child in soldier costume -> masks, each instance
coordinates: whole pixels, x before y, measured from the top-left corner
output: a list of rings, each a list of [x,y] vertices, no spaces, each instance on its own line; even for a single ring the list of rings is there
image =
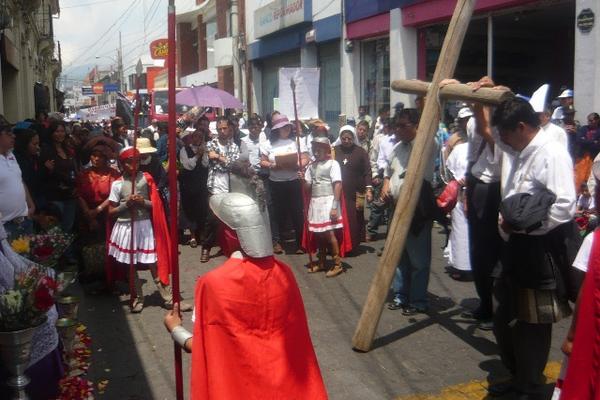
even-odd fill
[[[315,137],[312,141],[312,148],[315,160],[307,169],[304,175],[306,187],[310,192],[310,199],[307,220],[309,235],[313,234],[318,246],[318,263],[309,266],[309,272],[313,273],[325,270],[325,262],[328,246],[335,265],[327,271],[326,277],[334,277],[344,272],[340,255],[340,244],[335,233],[344,226],[342,217],[343,213],[340,201],[342,188],[341,181],[341,171],[339,163],[331,158],[331,148],[329,140],[325,137]]]
[[[131,304],[131,312],[138,313],[143,310],[143,298],[142,285],[137,275],[137,269],[150,269],[152,276],[160,294],[164,301],[166,309],[172,307],[172,295],[169,284],[170,264],[168,231],[164,211],[159,194],[153,179],[149,174],[139,171],[137,167],[139,160],[139,151],[131,146],[121,151],[119,158],[123,171],[123,177],[113,182],[109,198],[110,203],[109,216],[116,219],[112,228],[108,242],[108,254],[122,267],[120,271],[116,271],[117,275],[124,276],[130,263],[132,252],[135,269],[134,278],[135,296]],[[135,191],[132,191],[132,176],[135,170]],[[191,305],[183,305],[181,310],[191,310]],[[131,239],[132,231],[132,217],[134,218],[133,229],[133,248]],[[112,271],[108,271],[109,279],[114,277]]]

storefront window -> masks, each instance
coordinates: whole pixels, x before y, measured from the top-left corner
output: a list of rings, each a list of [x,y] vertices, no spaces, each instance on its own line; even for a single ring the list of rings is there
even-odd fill
[[[377,40],[367,41],[362,43],[362,79],[361,85],[362,89],[361,105],[367,105],[370,116],[376,116],[380,108],[390,106],[390,76],[389,53],[389,38],[375,39]]]
[[[216,20],[206,22],[206,26],[207,60],[207,68],[213,68],[215,63],[214,58],[214,43],[217,31],[217,27]]]

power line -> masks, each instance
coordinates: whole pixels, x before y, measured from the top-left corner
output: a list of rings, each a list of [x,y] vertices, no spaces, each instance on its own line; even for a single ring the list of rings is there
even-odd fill
[[[65,69],[65,73],[71,68],[75,60],[81,60],[85,54],[86,54],[91,50],[99,43],[103,40],[105,40],[106,35],[115,27],[120,20],[127,16],[127,15],[140,0],[134,0],[127,8],[104,33],[100,35],[96,41],[85,50],[77,57],[74,57],[74,61],[71,62],[69,66]],[[106,41],[103,43],[106,44]]]
[[[103,0],[105,1],[100,1],[82,4],[75,5],[69,6],[61,6],[60,9],[66,9],[77,8],[95,5],[109,3],[118,1],[116,0]]]

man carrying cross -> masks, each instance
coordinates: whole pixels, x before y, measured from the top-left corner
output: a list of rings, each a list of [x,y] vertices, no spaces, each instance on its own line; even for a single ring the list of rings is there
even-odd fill
[[[543,372],[547,361],[551,342],[552,324],[570,314],[562,278],[556,270],[566,250],[560,246],[567,238],[575,210],[575,188],[573,183],[572,162],[566,148],[539,129],[539,119],[530,104],[518,97],[502,102],[494,111],[489,121],[487,113],[480,104],[473,109],[480,128],[476,131],[488,142],[494,144],[496,157],[502,157],[501,199],[499,218],[500,231],[504,240],[502,252],[501,270],[495,272],[494,294],[498,302],[494,317],[494,331],[503,363],[514,377],[510,385],[497,385],[490,388],[491,394],[502,394],[508,391],[516,391],[520,399],[541,399],[544,381]],[[489,78],[480,81],[479,85],[494,85]]]

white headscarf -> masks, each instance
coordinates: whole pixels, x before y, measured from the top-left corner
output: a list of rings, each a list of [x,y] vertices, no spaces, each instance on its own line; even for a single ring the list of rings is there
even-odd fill
[[[345,125],[341,127],[339,131],[339,135],[335,142],[333,144],[334,147],[340,145],[341,145],[341,134],[346,131],[350,132],[353,136],[353,141],[355,145],[360,145],[357,137],[355,128],[351,125]]]

